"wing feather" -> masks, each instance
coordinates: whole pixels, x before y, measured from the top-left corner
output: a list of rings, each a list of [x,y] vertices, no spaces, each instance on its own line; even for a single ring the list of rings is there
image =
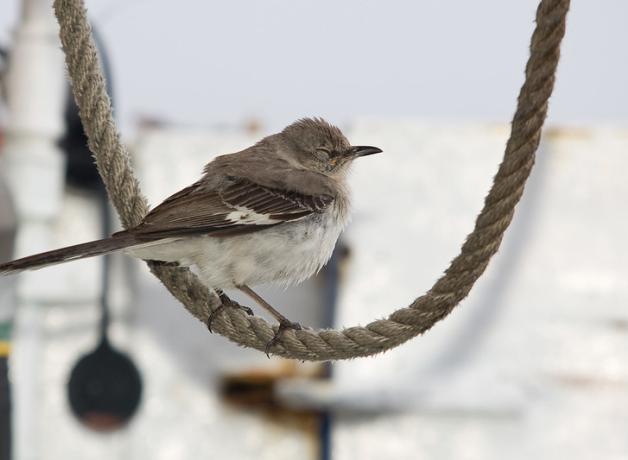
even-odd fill
[[[196,234],[223,236],[252,232],[302,218],[311,214],[324,212],[333,202],[334,198],[328,194],[308,195],[293,191],[289,191],[266,187],[242,178],[233,178],[232,183],[220,190],[209,189],[200,181],[171,196],[150,212],[139,226],[127,231],[142,240],[152,240],[176,236]]]

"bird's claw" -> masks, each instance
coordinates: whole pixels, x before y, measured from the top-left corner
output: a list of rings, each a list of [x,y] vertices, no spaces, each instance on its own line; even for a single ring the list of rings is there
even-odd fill
[[[221,305],[220,305],[210,313],[208,318],[206,322],[207,327],[210,333],[213,333],[212,326],[213,322],[222,311],[226,308],[236,308],[241,310],[245,312],[248,316],[253,316],[254,314],[253,310],[249,307],[241,305],[235,302],[228,298],[225,294],[221,293],[219,296],[221,300]]]
[[[265,352],[268,358],[270,358],[270,352],[273,347],[279,342],[283,334],[287,330],[303,330],[302,326],[296,322],[292,322],[284,318],[284,319],[279,321],[279,325],[277,330],[275,334],[271,340],[267,343],[265,348]]]

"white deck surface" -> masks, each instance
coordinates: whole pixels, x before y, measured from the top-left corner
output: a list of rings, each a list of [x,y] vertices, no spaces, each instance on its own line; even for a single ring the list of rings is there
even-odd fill
[[[545,136],[535,173],[498,256],[462,306],[424,336],[381,356],[335,364],[333,384],[320,394],[307,392],[308,403],[336,407],[332,433],[332,459],[521,459],[622,460],[628,457],[628,221],[625,203],[628,196],[628,133],[619,129],[603,128],[577,131],[551,131]],[[17,459],[203,458],[274,459],[315,458],[316,436],[287,424],[225,406],[216,394],[219,375],[257,367],[268,370],[286,365],[208,334],[202,325],[186,314],[142,267],[133,293],[118,284],[113,340],[136,358],[144,376],[145,398],[138,416],[126,431],[106,437],[81,428],[68,413],[65,385],[71,365],[96,342],[98,261],[79,262],[36,273],[42,289],[51,291],[48,310],[20,312],[12,374],[19,402],[21,381],[32,378],[41,390],[40,424],[17,436],[31,445],[31,456]],[[503,126],[437,124],[365,120],[345,129],[351,142],[380,146],[386,153],[362,160],[353,170],[354,220],[345,237],[352,254],[344,264],[336,326],[363,324],[407,304],[430,287],[457,251],[471,227],[500,160],[508,130]],[[134,146],[136,166],[149,199],[153,204],[197,178],[202,165],[213,156],[250,145],[259,137],[236,132],[173,131],[145,133]],[[96,237],[94,203],[69,193],[57,226],[58,244],[69,244]],[[269,294],[294,319],[313,326],[320,321],[320,285],[315,280],[304,289]],[[41,347],[41,369],[37,376],[21,374],[20,355],[34,346]],[[119,260],[117,276],[125,278],[125,264]]]

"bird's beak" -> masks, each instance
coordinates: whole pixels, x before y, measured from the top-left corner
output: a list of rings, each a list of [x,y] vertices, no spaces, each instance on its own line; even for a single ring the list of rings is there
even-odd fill
[[[360,157],[374,154],[383,152],[382,151],[382,150],[376,147],[368,146],[353,146],[350,151],[352,156],[356,157]]]

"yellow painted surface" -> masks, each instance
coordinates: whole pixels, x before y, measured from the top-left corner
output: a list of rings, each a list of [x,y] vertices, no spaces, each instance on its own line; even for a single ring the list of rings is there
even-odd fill
[[[0,341],[0,358],[3,357],[7,357],[10,353],[10,342],[6,341]]]

